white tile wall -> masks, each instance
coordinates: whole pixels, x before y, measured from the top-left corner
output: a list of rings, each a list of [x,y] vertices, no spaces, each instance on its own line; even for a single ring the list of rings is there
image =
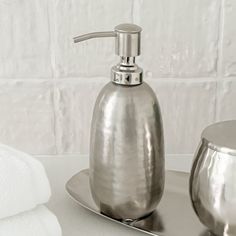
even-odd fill
[[[236,1],[232,0],[225,0],[224,2],[223,21],[222,36],[223,34],[222,53],[222,61],[223,59],[222,67],[222,71],[224,76],[236,76],[236,39],[235,41],[236,31],[235,23],[236,21]]]
[[[61,80],[56,84],[55,89],[55,110],[57,115],[56,124],[57,139],[58,153],[81,153],[85,154],[88,153],[89,141],[90,125],[92,116],[93,108],[96,98],[99,92],[108,80],[101,78],[78,78],[71,80]]]
[[[236,3],[232,0],[184,0],[180,1],[170,0],[161,1],[127,0],[116,1],[104,0],[33,0],[29,1],[3,0],[0,4],[0,27],[1,31],[0,44],[0,142],[6,143],[28,152],[38,154],[88,153],[90,120],[95,99],[100,89],[109,79],[110,67],[117,62],[117,58],[114,54],[114,39],[96,39],[74,45],[71,37],[87,32],[101,30],[110,30],[119,23],[128,22],[139,24],[143,27],[142,48],[143,53],[138,61],[144,69],[146,79],[154,89],[159,99],[163,115],[166,145],[166,152],[173,158],[182,157],[191,157],[197,145],[201,131],[207,125],[219,120],[236,119],[236,58],[235,54],[236,44],[236,31],[234,25],[236,21]]]
[[[56,152],[55,138],[54,125],[55,121],[53,103],[53,87],[51,83],[47,81],[38,80],[34,79],[25,81],[23,80],[17,80],[1,79],[0,82],[0,142],[4,143],[29,152],[34,154],[43,153],[48,153],[55,154]]]
[[[97,39],[81,43],[79,45],[73,44],[73,37],[92,31],[109,31],[114,29],[114,26],[124,22],[131,22],[132,1],[122,0],[116,1],[104,0],[100,1],[94,0],[58,0],[56,6],[55,36],[56,58],[56,73],[57,77],[65,77],[70,76],[74,77],[79,76],[109,76],[110,71],[109,68],[116,63],[117,58],[114,53],[114,44],[115,40],[112,38]]]
[[[164,130],[165,134],[165,142],[166,152],[169,154],[190,154],[194,152],[200,139],[200,134],[204,127],[214,122],[215,117],[216,89],[216,82],[210,80],[208,81],[200,79],[196,80],[192,78],[192,82],[188,82],[184,79],[180,80],[179,79],[155,80],[154,79],[148,81],[156,93],[160,104],[163,117]]]
[[[50,56],[50,34],[49,27],[48,0],[23,0],[19,1],[15,0],[4,0],[0,2],[0,27],[1,31],[0,44],[0,78],[40,78],[38,77],[50,78],[52,74]]]
[[[152,0],[146,1],[142,0],[138,0],[134,2],[134,21],[143,27],[143,56],[141,60],[146,70],[154,77],[192,77],[211,76],[216,73],[217,50],[218,42],[218,35],[220,8],[220,0],[180,0],[182,1],[170,0],[160,1]]]
[[[236,79],[233,80],[229,79],[228,80],[224,80],[219,82],[218,85],[218,90],[217,111],[217,120],[229,120],[236,119]]]

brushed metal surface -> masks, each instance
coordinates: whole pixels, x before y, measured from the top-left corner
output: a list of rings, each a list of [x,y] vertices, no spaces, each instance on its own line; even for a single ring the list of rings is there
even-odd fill
[[[209,228],[217,235],[231,236],[236,235],[236,153],[233,147],[236,147],[236,121],[228,121],[226,122],[222,122],[209,126],[203,131],[202,140],[196,153],[191,173],[190,184],[190,192],[192,203],[196,213],[203,224],[204,224]]]
[[[192,208],[188,192],[188,188],[189,174],[180,172],[170,171],[166,171],[166,186],[162,200],[153,214],[143,219],[130,222],[119,221],[102,214],[97,206],[94,202],[91,193],[89,183],[89,170],[86,169],[73,176],[66,184],[66,188],[71,198],[83,207],[95,213],[100,216],[125,226],[151,235],[168,236],[208,236],[212,235],[199,221]],[[123,235],[128,235],[128,232]]]
[[[159,106],[155,95],[151,88],[145,83],[137,86],[124,86],[115,84],[110,82],[101,91],[97,99],[94,110],[91,130],[90,153],[90,183],[93,197],[96,203],[103,213],[114,218],[127,220],[136,219],[149,214],[155,209],[161,198],[164,186],[164,147],[162,121]]]

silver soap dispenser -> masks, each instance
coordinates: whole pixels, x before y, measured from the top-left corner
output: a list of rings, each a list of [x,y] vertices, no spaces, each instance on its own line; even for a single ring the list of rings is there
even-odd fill
[[[97,32],[75,37],[74,42],[80,42],[91,38],[108,37],[115,37],[115,43],[116,53],[120,58],[120,63],[111,68],[111,81],[101,91],[96,101],[92,119],[90,145],[90,185],[93,199],[101,212],[113,218],[128,221],[138,219],[150,214],[154,210],[161,199],[164,187],[164,146],[162,120],[159,105],[156,97],[153,91],[143,80],[143,74],[142,70],[135,62],[135,57],[140,55],[141,28],[133,24],[122,24],[115,27],[114,31],[104,32]]]

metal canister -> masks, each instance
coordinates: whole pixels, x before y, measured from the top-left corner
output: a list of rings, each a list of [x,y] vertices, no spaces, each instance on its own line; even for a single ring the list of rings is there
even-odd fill
[[[204,130],[202,134],[202,138],[198,149],[196,153],[194,162],[192,167],[190,181],[190,193],[193,207],[201,222],[209,228],[214,234],[227,236],[232,235],[236,235],[236,121],[224,121],[211,125]]]

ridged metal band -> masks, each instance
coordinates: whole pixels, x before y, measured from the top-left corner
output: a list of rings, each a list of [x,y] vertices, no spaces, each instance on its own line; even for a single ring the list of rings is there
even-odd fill
[[[201,137],[205,145],[207,145],[209,148],[214,150],[220,152],[236,156],[236,120],[229,120],[227,121],[223,121],[212,124],[205,128],[202,133]]]
[[[134,70],[133,71],[131,66],[130,70],[128,67],[126,71],[122,70],[121,70],[119,66],[113,66],[111,72],[111,81],[117,84],[129,86],[139,85],[142,84],[143,80],[143,72],[141,68],[137,68]]]
[[[204,138],[202,138],[202,141],[203,145],[204,145],[213,150],[219,152],[231,155],[236,156],[236,150],[234,149],[233,149],[226,147],[217,145],[211,142]]]

